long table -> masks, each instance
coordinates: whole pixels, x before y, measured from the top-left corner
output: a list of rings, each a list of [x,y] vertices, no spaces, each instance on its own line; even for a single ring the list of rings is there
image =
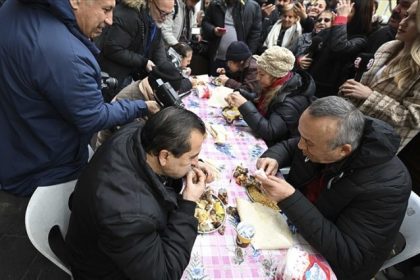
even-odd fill
[[[318,254],[311,249],[302,238],[296,236],[297,243],[287,250],[256,250],[252,245],[245,248],[239,248],[235,243],[237,219],[227,214],[224,236],[217,232],[198,235],[193,248],[190,262],[181,279],[293,279],[337,279],[326,261]],[[218,188],[225,188],[228,193],[228,205],[236,207],[236,198],[249,199],[244,188],[236,184],[232,176],[234,170],[237,164],[247,168],[252,172],[255,168],[256,160],[267,148],[263,140],[255,138],[250,129],[243,121],[235,122],[229,126],[221,115],[221,108],[208,107],[208,99],[201,99],[194,93],[183,99],[185,106],[198,115],[208,124],[224,125],[227,135],[227,140],[225,144],[216,144],[213,138],[209,135],[203,145],[200,157],[213,163],[220,170],[220,177],[209,185],[217,195]]]

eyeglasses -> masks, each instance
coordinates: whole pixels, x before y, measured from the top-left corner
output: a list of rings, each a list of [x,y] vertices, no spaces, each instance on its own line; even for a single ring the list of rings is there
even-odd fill
[[[330,22],[331,20],[331,18],[318,18],[317,21],[319,23],[323,21],[326,23]]]
[[[173,12],[174,11],[169,12],[163,11],[165,10],[160,9],[154,0],[150,1],[153,3],[155,7],[159,12],[160,17],[163,19],[172,14]]]

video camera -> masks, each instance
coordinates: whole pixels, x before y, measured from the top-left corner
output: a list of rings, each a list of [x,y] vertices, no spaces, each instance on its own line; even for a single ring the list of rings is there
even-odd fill
[[[156,101],[158,102],[160,106],[164,108],[167,107],[171,106],[184,107],[184,105],[181,100],[180,96],[178,94],[168,82],[163,82],[162,79],[156,79],[157,88],[154,89],[154,93]]]
[[[102,94],[104,98],[107,102],[110,102],[117,93],[118,87],[118,81],[116,78],[110,77],[108,73],[104,72],[101,72],[101,88]]]

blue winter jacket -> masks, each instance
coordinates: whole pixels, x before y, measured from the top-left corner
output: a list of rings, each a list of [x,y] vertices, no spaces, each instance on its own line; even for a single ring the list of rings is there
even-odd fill
[[[5,2],[0,11],[0,183],[0,188],[18,195],[30,195],[37,186],[56,184],[76,178],[87,161],[88,155],[88,143],[94,132],[128,122],[147,113],[147,107],[143,101],[121,101],[110,104],[104,103],[100,89],[100,69],[95,58],[98,51],[88,38],[83,35],[77,26],[76,20],[68,0],[11,0]]]

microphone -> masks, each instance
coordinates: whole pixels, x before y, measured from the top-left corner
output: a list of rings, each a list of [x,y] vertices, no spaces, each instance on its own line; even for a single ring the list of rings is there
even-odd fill
[[[362,53],[355,59],[354,63],[354,67],[356,72],[354,79],[355,81],[360,82],[362,75],[372,67],[374,60],[374,55],[371,53]]]
[[[320,48],[323,41],[323,39],[319,36],[315,36],[312,38],[312,42],[311,44],[306,51],[306,53],[307,57],[312,58],[314,57],[316,53]]]

